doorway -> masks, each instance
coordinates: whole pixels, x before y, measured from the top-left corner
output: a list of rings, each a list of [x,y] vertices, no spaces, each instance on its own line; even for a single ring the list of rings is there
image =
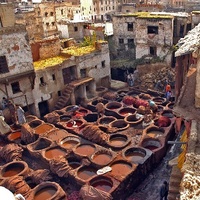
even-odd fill
[[[40,113],[40,117],[43,118],[47,113],[48,115],[49,111],[48,101],[45,101],[38,103],[38,105]]]

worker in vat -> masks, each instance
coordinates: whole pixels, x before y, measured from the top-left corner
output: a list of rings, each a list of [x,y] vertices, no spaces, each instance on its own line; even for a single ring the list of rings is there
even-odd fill
[[[160,188],[159,195],[160,193],[160,200],[167,200],[167,198],[169,190],[169,186],[167,182],[168,181],[164,181]]]
[[[21,125],[25,123],[26,123],[25,113],[23,109],[22,109],[20,105],[16,105],[16,109],[17,117],[19,125]]]
[[[152,113],[156,113],[158,109],[158,108],[155,102],[151,100],[148,100],[149,105],[150,109],[154,112]]]
[[[96,107],[97,112],[98,114],[98,118],[102,117],[105,113],[105,106],[102,102],[102,99],[100,99],[97,104]]]
[[[8,105],[7,105],[10,112],[10,114],[11,120],[13,124],[16,124],[17,121],[16,108],[15,104],[10,100],[8,101]]]
[[[3,112],[0,112],[0,133],[2,134],[6,134],[12,131],[10,127],[5,121],[5,119],[3,115]]]

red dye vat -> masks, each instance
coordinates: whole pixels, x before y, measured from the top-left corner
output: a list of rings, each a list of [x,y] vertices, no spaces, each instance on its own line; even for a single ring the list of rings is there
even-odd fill
[[[75,121],[71,121],[67,123],[67,127],[70,127],[75,128],[80,126],[84,123],[83,122],[78,120],[73,120]]]
[[[21,138],[21,132],[15,132],[10,134],[9,133],[8,138],[9,140],[13,141]]]

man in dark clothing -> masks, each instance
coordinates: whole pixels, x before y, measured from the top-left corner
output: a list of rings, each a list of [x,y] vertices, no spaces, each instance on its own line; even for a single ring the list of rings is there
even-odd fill
[[[167,181],[164,181],[160,189],[160,193],[159,191],[160,195],[160,200],[167,200],[167,199],[169,188]]]

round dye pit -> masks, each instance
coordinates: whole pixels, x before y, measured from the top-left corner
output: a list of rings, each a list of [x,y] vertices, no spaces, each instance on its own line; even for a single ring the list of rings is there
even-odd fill
[[[164,107],[160,105],[156,106],[158,107],[158,110],[156,111],[161,112],[164,110]]]
[[[74,137],[70,136],[68,137],[67,137],[62,140],[61,141],[60,143],[62,147],[67,149],[71,149],[78,144],[79,144],[80,140],[78,137]]]
[[[66,115],[61,115],[60,118],[61,123],[62,122],[66,122],[70,120],[72,118],[70,116]]]
[[[140,92],[136,91],[131,91],[126,94],[133,97],[136,97],[140,95]]]
[[[138,115],[133,114],[133,115],[126,116],[124,120],[132,126],[132,125],[136,125],[142,122],[143,121],[143,117]]]
[[[29,121],[29,125],[31,128],[35,128],[42,124],[42,121],[37,119],[35,120],[34,120],[30,122]]]
[[[97,177],[93,178],[90,182],[90,185],[96,188],[97,189],[107,192],[108,192],[112,189],[113,185],[113,183],[111,179],[107,177],[99,176],[101,177]]]
[[[81,161],[80,160],[73,157],[71,157],[67,158],[67,160],[69,165],[72,169],[76,169],[76,168],[80,167],[81,163]]]
[[[167,106],[169,109],[173,109],[174,105],[174,103],[170,102],[172,103],[167,104]]]
[[[116,128],[122,130],[126,129],[130,126],[129,125],[125,120],[121,119],[120,120],[116,120],[110,123],[109,126],[113,128]]]
[[[76,128],[82,125],[83,123],[83,121],[79,120],[72,120],[68,122],[67,123],[67,127],[72,128]]]
[[[135,114],[136,113],[136,109],[132,108],[130,108],[126,107],[128,108],[123,108],[119,110],[119,114],[123,116]]]
[[[132,168],[132,164],[123,160],[117,160],[119,161],[115,161],[114,164],[113,162],[111,166],[112,170],[112,174],[114,174],[118,176],[125,176],[131,172]]]
[[[164,129],[159,128],[155,127],[151,127],[147,129],[146,132],[147,135],[152,138],[155,138],[163,135],[165,131],[164,130]]]
[[[93,100],[91,104],[95,106],[100,102],[98,100],[94,100],[94,102]],[[101,101],[104,105],[108,103],[108,100],[104,99],[101,100]]]
[[[102,117],[100,118],[98,123],[101,125],[107,125],[115,120],[116,120],[116,118],[111,116],[105,116],[107,117]]]
[[[157,105],[161,105],[162,104],[166,101],[165,98],[160,97],[156,97],[152,99]]]
[[[168,117],[169,118],[173,118],[174,116],[171,110],[165,110],[162,112],[162,116]]]
[[[23,174],[28,168],[27,164],[25,162],[19,161],[15,161],[10,163],[9,163],[2,168],[1,172],[1,176],[5,178],[11,177],[17,175],[18,175],[18,176]]]
[[[136,164],[139,163],[143,160],[146,155],[146,154],[145,150],[138,148],[130,148],[126,150],[124,154],[125,157],[127,157],[125,158],[131,162],[136,163]]]
[[[21,133],[22,132],[19,131],[11,133],[7,136],[10,141],[14,141],[20,139],[21,139]]]
[[[77,175],[80,179],[85,180],[87,180],[92,177],[96,175],[97,169],[93,167],[89,166],[83,166],[85,167],[81,167],[77,172]]]
[[[64,115],[64,111],[58,110],[53,111],[55,112],[59,115],[62,116],[60,115]]]
[[[37,117],[33,115],[29,115],[25,117],[27,118],[26,119],[27,123],[28,123],[36,119],[37,119]]]
[[[126,135],[118,134],[113,134],[115,135],[111,135],[109,139],[109,144],[114,147],[123,147],[127,144],[128,138]]]
[[[50,124],[43,124],[39,125],[39,126],[35,128],[35,133],[40,135],[43,134],[44,134],[50,131],[54,128],[54,126]]]
[[[101,150],[99,151],[98,151],[94,154],[93,154],[91,158],[92,162],[98,165],[103,166],[108,165],[112,160],[112,155],[109,151]]]
[[[58,147],[53,147],[55,148],[51,148],[45,151],[45,154],[44,154],[46,158],[51,159],[56,159],[57,158],[66,156],[66,151],[65,151],[62,149]]]
[[[77,146],[75,150],[74,151],[75,153],[83,156],[90,156],[95,152],[96,148],[94,145],[88,144],[82,144],[78,146]]]
[[[152,151],[154,151],[161,147],[161,144],[159,140],[149,139],[147,139],[143,141],[142,144],[143,147]]]
[[[88,115],[84,116],[84,119],[88,122],[96,122],[98,119],[98,114],[96,113],[92,113],[90,114],[86,114]]]
[[[112,110],[116,110],[121,108],[122,106],[122,104],[118,102],[110,102],[106,104],[106,109]]]
[[[44,138],[39,138],[35,143],[31,145],[33,150],[37,150],[35,151],[40,150],[41,150],[46,148],[50,146],[51,145],[51,141],[48,140]]]
[[[57,129],[59,130],[54,130],[50,132],[47,132],[49,133],[45,136],[47,137],[53,141],[57,141],[61,139],[66,137],[68,134],[68,132],[67,131],[62,129]]]
[[[47,186],[45,187],[44,187],[40,189],[34,194],[34,199],[32,200],[43,200],[48,199],[48,200],[52,199],[52,197],[56,194],[57,190],[58,189],[52,186]]]
[[[154,124],[159,127],[167,127],[171,124],[171,120],[167,117],[163,116],[160,116],[157,120],[156,119]]]

